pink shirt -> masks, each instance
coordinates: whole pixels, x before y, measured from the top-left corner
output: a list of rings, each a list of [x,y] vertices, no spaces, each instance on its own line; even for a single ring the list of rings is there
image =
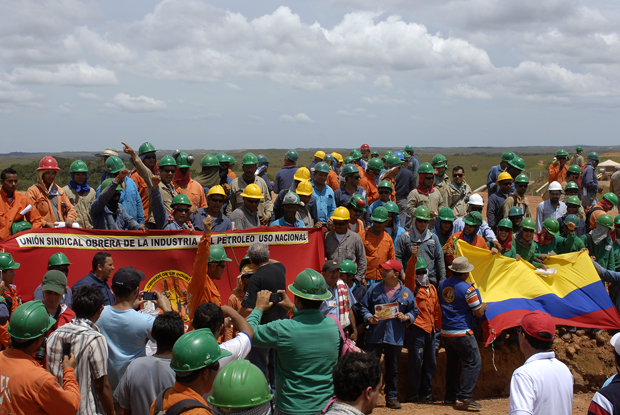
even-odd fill
[[[400,283],[398,283],[396,287],[390,288],[385,285],[384,284],[384,288],[386,291],[386,295],[388,299],[388,301],[391,301],[395,293],[400,287]]]

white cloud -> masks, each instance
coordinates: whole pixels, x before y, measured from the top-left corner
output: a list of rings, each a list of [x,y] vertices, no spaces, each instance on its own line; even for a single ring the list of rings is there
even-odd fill
[[[80,92],[78,95],[81,99],[86,100],[101,101],[102,99],[100,96],[94,93],[90,92]]]
[[[368,104],[375,105],[396,106],[403,105],[407,105],[410,103],[406,99],[398,98],[392,98],[384,96],[376,96],[370,97],[366,96],[361,98],[361,101]]]
[[[18,87],[13,85],[9,82],[4,81],[0,78],[0,103],[23,103],[32,101],[40,99],[36,94],[27,89]]]
[[[132,112],[150,112],[163,110],[167,108],[165,101],[156,99],[142,95],[137,97],[132,97],[123,93],[117,93],[113,99],[113,104],[109,103],[105,105],[110,108],[117,107]]]
[[[390,76],[386,75],[382,75],[378,77],[377,77],[372,85],[376,88],[391,89],[394,87],[393,86],[391,82]]]
[[[289,115],[280,115],[279,120],[287,122],[297,123],[301,123],[312,124],[316,122],[310,118],[310,117],[303,113],[299,113],[293,116]]]
[[[67,115],[71,114],[72,111],[71,110],[68,106],[64,105],[60,105],[56,108],[55,112],[62,115]]]
[[[248,114],[247,117],[252,120],[255,121],[260,122],[264,120],[264,118],[256,115],[250,114]]]
[[[363,113],[365,113],[368,111],[365,109],[360,107],[353,110],[339,110],[335,113],[338,115],[342,115],[351,116],[359,115]]]
[[[114,85],[119,84],[113,71],[103,68],[98,65],[94,67],[84,62],[70,64],[61,64],[43,68],[39,67],[16,67],[7,78],[13,82],[29,84],[54,84],[84,86],[85,85]]]
[[[238,86],[238,85],[228,82],[230,83],[225,83],[225,86],[229,88],[230,89],[237,91],[241,91],[241,87]]]
[[[476,88],[466,84],[459,84],[454,88],[448,88],[445,90],[446,94],[450,96],[459,97],[467,99],[489,99],[493,97],[488,92],[482,91]]]

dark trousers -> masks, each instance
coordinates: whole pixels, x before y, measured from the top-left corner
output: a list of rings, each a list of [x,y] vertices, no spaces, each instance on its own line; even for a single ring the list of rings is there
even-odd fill
[[[385,389],[384,389],[386,400],[397,399],[398,391],[397,387],[398,377],[398,366],[402,350],[402,346],[391,345],[384,343],[380,343],[378,344],[367,344],[366,347],[368,351],[372,353],[380,359],[382,354],[384,354],[385,374],[384,381],[385,379]]]
[[[463,399],[472,398],[473,394],[473,390],[477,382],[481,366],[481,358],[475,336],[467,334],[466,336],[456,337],[443,337],[447,360],[446,367],[446,389],[445,400]],[[464,361],[464,367],[461,366]]]
[[[247,358],[250,362],[258,367],[263,373],[267,379],[269,384],[270,389],[274,392],[275,390],[275,385],[274,348],[267,348],[257,347],[253,346]]]
[[[432,386],[431,381],[436,369],[436,365],[435,350],[436,342],[434,333],[428,333],[419,327],[412,325],[407,329],[406,338],[408,352],[407,397],[408,400],[416,397],[426,397],[432,394]]]

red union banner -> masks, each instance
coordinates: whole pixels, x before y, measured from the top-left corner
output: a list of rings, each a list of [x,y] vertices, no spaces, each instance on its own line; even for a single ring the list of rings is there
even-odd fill
[[[144,272],[146,278],[141,287],[150,291],[166,292],[173,308],[185,316],[187,301],[187,285],[193,272],[193,263],[202,232],[178,231],[116,231],[73,229],[35,229],[18,234],[0,242],[0,250],[11,253],[15,261],[21,264],[14,281],[23,301],[29,301],[47,269],[48,257],[57,252],[63,252],[71,263],[68,280],[70,286],[90,272],[92,258],[96,252],[105,251],[112,255],[116,269],[130,265]],[[228,257],[233,260],[227,266],[221,280],[215,282],[221,294],[222,303],[226,304],[232,290],[236,287],[240,261],[245,255],[249,246],[257,242],[270,244],[270,257],[283,263],[286,268],[287,283],[292,283],[297,274],[307,267],[320,270],[324,260],[323,231],[314,229],[281,227],[260,227],[256,228],[211,235],[211,244],[224,246]]]

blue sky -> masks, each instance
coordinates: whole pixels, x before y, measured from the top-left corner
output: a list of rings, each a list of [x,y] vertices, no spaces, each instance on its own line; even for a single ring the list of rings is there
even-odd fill
[[[76,0],[18,1],[0,0],[0,132],[3,138],[2,151],[100,150],[126,140],[136,146],[147,139],[160,148],[214,149],[316,147],[356,147],[363,142],[376,146],[475,146],[617,144],[620,96],[620,6],[615,1],[539,0],[506,1],[498,0],[340,0],[303,2],[166,0],[161,2],[148,0],[85,2]]]

